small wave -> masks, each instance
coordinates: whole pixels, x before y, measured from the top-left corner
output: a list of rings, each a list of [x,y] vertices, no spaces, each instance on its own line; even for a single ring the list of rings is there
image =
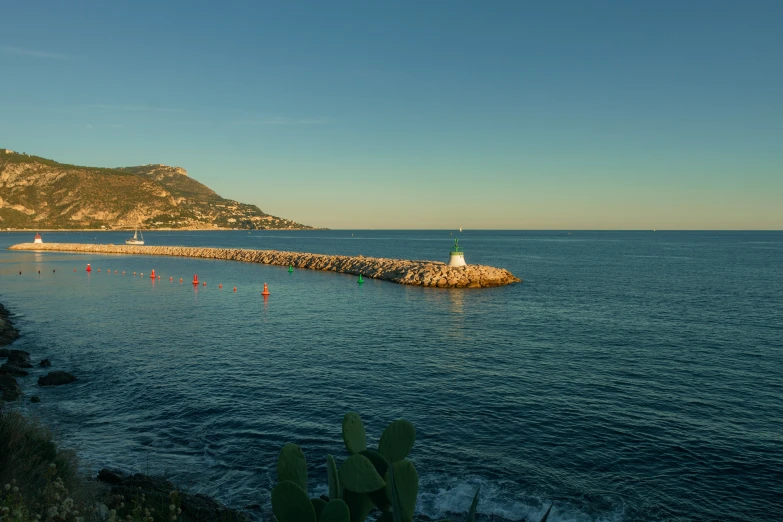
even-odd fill
[[[654,255],[637,255],[627,254],[623,256],[628,258],[649,259],[660,259],[683,260],[692,260],[692,257],[684,256],[676,256]]]
[[[555,503],[548,520],[558,522],[617,521],[622,520],[622,513],[616,512],[605,514],[589,514],[570,504],[533,495],[526,495],[518,490],[516,485],[500,483],[477,477],[465,479],[454,479],[447,476],[431,476],[421,480],[417,508],[421,514],[434,519],[467,513],[477,489],[481,491],[477,511],[481,515],[511,521],[537,521],[542,518],[550,504]]]

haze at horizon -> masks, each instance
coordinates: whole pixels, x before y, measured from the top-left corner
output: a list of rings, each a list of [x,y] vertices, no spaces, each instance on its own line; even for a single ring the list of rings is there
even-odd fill
[[[378,4],[282,4],[136,3],[124,6],[87,2],[75,7],[52,2],[5,5],[0,23],[0,146],[75,164],[110,167],[155,163],[177,165],[220,194],[311,226],[336,228],[517,229],[783,229],[783,34],[783,3],[761,1],[746,5],[727,2],[664,2],[645,6],[611,2],[583,5],[574,1],[546,6],[515,2],[480,5],[463,2]]]

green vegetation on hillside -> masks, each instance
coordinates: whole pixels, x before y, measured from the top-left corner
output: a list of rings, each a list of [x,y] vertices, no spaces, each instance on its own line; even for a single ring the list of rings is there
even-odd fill
[[[286,229],[300,229],[311,228],[289,220],[266,214],[258,207],[223,198],[209,188],[188,176],[184,169],[162,165],[146,165],[133,167],[109,168],[88,167],[64,164],[48,159],[0,149],[0,228],[25,229],[61,228],[66,229],[93,228],[175,228]]]

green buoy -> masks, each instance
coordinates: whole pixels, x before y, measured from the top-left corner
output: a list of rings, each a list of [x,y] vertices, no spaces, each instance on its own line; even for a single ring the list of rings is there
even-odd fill
[[[359,277],[357,283],[362,284],[364,282],[362,276],[362,275],[360,272]]]
[[[293,271],[292,265],[289,265],[289,267],[288,272],[290,273],[294,272]]]

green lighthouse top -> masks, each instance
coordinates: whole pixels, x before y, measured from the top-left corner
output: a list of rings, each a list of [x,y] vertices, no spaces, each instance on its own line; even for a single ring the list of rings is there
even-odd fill
[[[463,249],[459,246],[458,242],[458,238],[455,238],[454,246],[452,247],[451,252],[456,254],[457,253],[463,253]]]

